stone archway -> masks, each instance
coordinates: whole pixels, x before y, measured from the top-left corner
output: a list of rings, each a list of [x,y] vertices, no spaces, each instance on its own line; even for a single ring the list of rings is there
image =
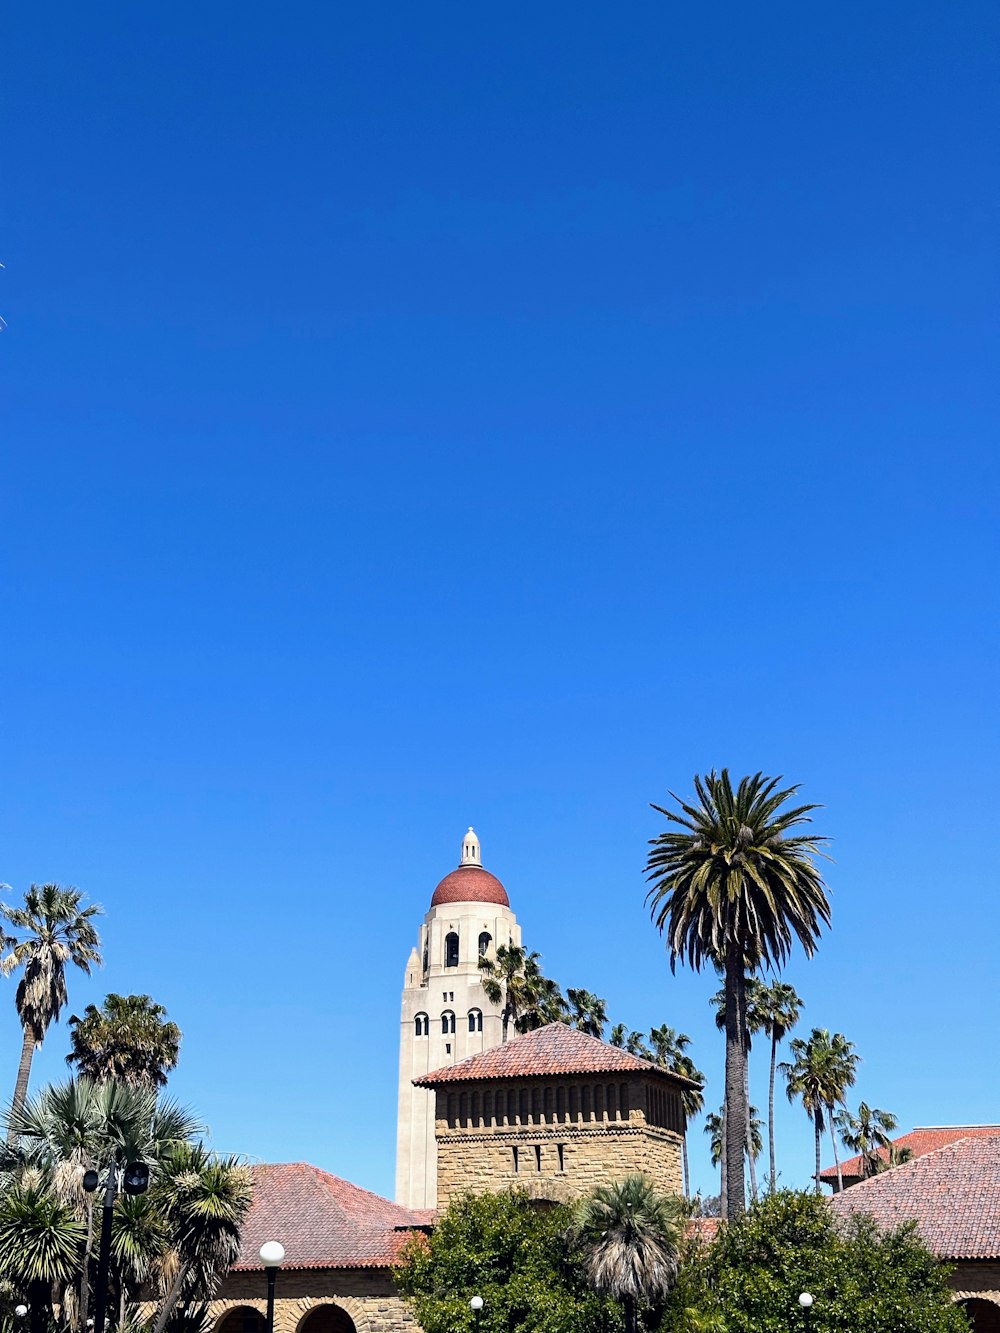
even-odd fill
[[[1000,1307],[993,1300],[973,1297],[964,1299],[959,1302],[968,1317],[974,1333],[1000,1333]]]
[[[214,1333],[264,1333],[265,1325],[265,1318],[260,1311],[249,1305],[238,1305],[224,1310],[217,1319],[214,1328]]]
[[[313,1306],[305,1315],[299,1324],[296,1333],[357,1333],[355,1322],[346,1309],[334,1303],[320,1303]]]

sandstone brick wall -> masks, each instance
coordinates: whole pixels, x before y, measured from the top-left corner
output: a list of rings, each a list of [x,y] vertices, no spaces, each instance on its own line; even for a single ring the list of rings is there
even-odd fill
[[[336,1305],[350,1316],[358,1333],[421,1333],[410,1308],[397,1293],[390,1273],[384,1269],[333,1269],[293,1270],[283,1269],[278,1273],[275,1306],[275,1333],[297,1333],[311,1311],[325,1305]],[[211,1313],[217,1323],[230,1310],[248,1306],[264,1315],[266,1308],[266,1279],[263,1272],[230,1274],[221,1287],[216,1300],[211,1303]]]
[[[956,1300],[972,1298],[988,1299],[1000,1305],[1000,1263],[981,1261],[967,1261],[956,1264],[949,1278],[949,1282],[954,1291]]]
[[[671,1131],[637,1122],[500,1129],[484,1132],[438,1133],[438,1196],[440,1208],[462,1193],[522,1188],[534,1197],[566,1202],[597,1185],[638,1172],[646,1173],[664,1192],[679,1193],[682,1187],[681,1137]]]

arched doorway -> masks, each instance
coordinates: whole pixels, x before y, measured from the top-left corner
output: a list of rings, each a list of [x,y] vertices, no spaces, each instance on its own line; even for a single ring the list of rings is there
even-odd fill
[[[234,1307],[223,1313],[215,1324],[215,1333],[264,1333],[265,1325],[264,1316],[257,1310],[250,1306]]]
[[[355,1324],[346,1310],[334,1304],[322,1304],[312,1308],[298,1326],[297,1333],[356,1333]]]
[[[991,1300],[972,1298],[960,1302],[968,1317],[974,1333],[1000,1333],[1000,1307]]]

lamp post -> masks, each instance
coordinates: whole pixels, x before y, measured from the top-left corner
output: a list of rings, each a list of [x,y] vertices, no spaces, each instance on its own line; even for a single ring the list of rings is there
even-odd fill
[[[481,1313],[484,1305],[484,1301],[482,1297],[475,1295],[470,1299],[469,1306],[473,1313],[475,1322],[475,1333],[480,1333]]]
[[[274,1310],[276,1281],[278,1270],[285,1257],[285,1249],[279,1241],[267,1241],[260,1247],[259,1255],[264,1267],[267,1284],[266,1333],[274,1333]]]
[[[803,1313],[805,1328],[808,1332],[810,1321],[809,1317],[811,1308],[814,1303],[814,1297],[809,1291],[804,1291],[799,1294],[798,1301],[799,1305]]]
[[[126,1194],[137,1195],[145,1192],[149,1183],[149,1168],[144,1162],[130,1162],[120,1168],[116,1161],[112,1161],[109,1166],[105,1186],[102,1222],[98,1258],[93,1325],[94,1333],[104,1333],[107,1305],[107,1295],[111,1247],[113,1209],[119,1188],[119,1170],[121,1174],[121,1188]],[[99,1173],[93,1169],[84,1172],[83,1189],[89,1193],[95,1192],[99,1184]]]

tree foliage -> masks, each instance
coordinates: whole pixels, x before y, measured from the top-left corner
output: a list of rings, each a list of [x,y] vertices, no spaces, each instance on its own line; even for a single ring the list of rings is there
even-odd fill
[[[167,1010],[146,995],[121,995],[109,992],[101,1008],[89,1003],[82,1018],[74,1015],[69,1020],[72,1049],[66,1059],[79,1073],[97,1081],[112,1079],[141,1086],[158,1088],[166,1084],[167,1074],[177,1065],[181,1035],[179,1027],[167,1019]]]
[[[664,1318],[661,1333],[691,1333],[698,1328],[724,1327],[728,1333],[969,1333],[965,1317],[952,1300],[946,1272],[908,1224],[888,1233],[879,1231],[869,1218],[836,1221],[827,1201],[805,1192],[779,1191],[756,1204],[740,1221],[722,1229],[714,1242],[684,1265]],[[802,1291],[811,1292],[815,1301],[806,1317],[797,1301]]]
[[[618,1305],[595,1294],[589,1285],[581,1257],[571,1249],[567,1236],[572,1217],[566,1207],[534,1205],[523,1192],[466,1195],[448,1206],[429,1237],[417,1237],[409,1243],[395,1281],[410,1302],[424,1333],[473,1333],[475,1320],[468,1303],[473,1294],[482,1297],[481,1333],[589,1333],[594,1329],[620,1333],[623,1315]]]

